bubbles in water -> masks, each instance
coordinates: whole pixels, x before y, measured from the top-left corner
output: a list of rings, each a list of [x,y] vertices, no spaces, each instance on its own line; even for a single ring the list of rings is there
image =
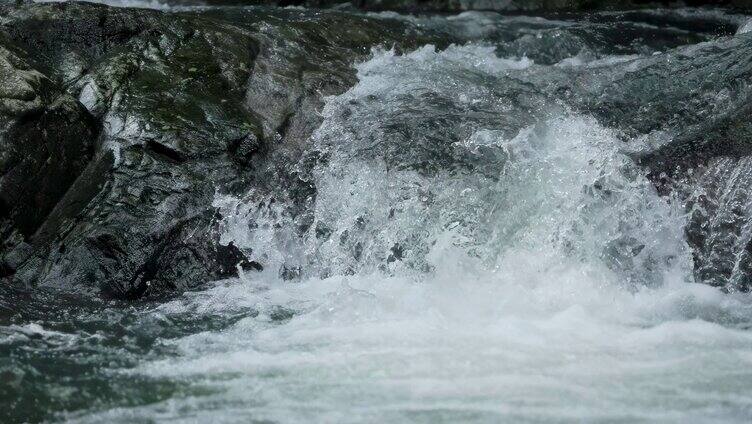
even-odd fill
[[[514,83],[508,74],[531,66],[527,60],[498,59],[484,46],[452,47],[439,53],[431,45],[400,57],[389,51],[375,51],[373,59],[358,66],[359,83],[343,95],[329,99],[323,113],[325,121],[314,135],[310,154],[319,160],[308,172],[317,192],[305,234],[297,234],[299,218],[287,215],[279,202],[250,193],[247,200],[220,198],[216,203],[227,217],[225,240],[246,248],[264,247],[253,258],[276,269],[300,269],[303,275],[321,277],[377,271],[422,276],[436,266],[427,257],[440,240],[448,240],[488,268],[501,272],[508,265],[504,256],[523,249],[535,253],[541,263],[561,261],[614,271],[610,279],[638,285],[662,283],[667,274],[681,275],[691,268],[682,235],[682,213],[670,200],[660,198],[638,168],[617,151],[619,142],[614,132],[603,128],[593,119],[574,114],[535,92],[505,91]]]
[[[641,171],[620,150],[619,136],[589,117],[573,113],[514,77],[538,66],[525,59],[499,59],[483,46],[455,46],[440,52],[429,46],[403,56],[379,49],[368,62],[357,65],[359,83],[346,93],[327,99],[323,122],[297,169],[305,182],[316,186],[309,211],[293,214],[284,193],[249,192],[243,199],[218,196],[215,202],[225,216],[223,242],[234,242],[266,268],[185,295],[154,310],[165,316],[207,317],[237,313],[238,321],[222,331],[206,331],[162,342],[178,351],[179,357],[145,363],[130,373],[190,382],[193,392],[145,406],[71,417],[84,422],[148,419],[184,422],[210,420],[228,422],[262,421],[297,422],[454,421],[639,420],[674,422],[686,419],[742,421],[752,410],[749,391],[752,337],[747,330],[752,304],[744,295],[726,296],[709,287],[691,283],[692,263],[682,232],[685,217],[676,201],[658,196]]]

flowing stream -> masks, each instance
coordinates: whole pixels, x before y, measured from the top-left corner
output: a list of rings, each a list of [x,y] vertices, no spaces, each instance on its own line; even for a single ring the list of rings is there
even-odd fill
[[[644,46],[632,52],[550,50],[537,56],[521,54],[540,28],[560,28],[569,24],[552,20],[471,13],[453,17],[425,18],[421,25],[464,27],[475,41],[441,50],[429,45],[399,55],[388,46],[374,48],[368,60],[354,64],[359,82],[342,95],[326,97],[321,123],[296,166],[303,180],[317,189],[302,212],[292,207],[288,193],[249,189],[244,197],[217,194],[214,203],[222,212],[222,243],[233,243],[265,267],[263,271],[243,271],[239,278],[213,282],[160,304],[111,305],[95,302],[63,308],[64,294],[30,293],[24,320],[0,327],[3,391],[22,394],[12,406],[19,416],[76,422],[656,422],[749,422],[752,412],[752,296],[738,292],[727,293],[695,281],[691,249],[684,237],[689,213],[677,194],[660,194],[631,156],[652,141],[611,128],[546,91],[562,76],[624,62],[636,69],[663,46]],[[483,39],[524,24],[532,38],[516,40],[506,51]],[[380,13],[379,19],[419,19]]]

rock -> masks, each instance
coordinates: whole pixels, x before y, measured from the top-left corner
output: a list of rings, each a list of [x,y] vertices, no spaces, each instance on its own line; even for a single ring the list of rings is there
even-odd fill
[[[231,141],[228,147],[229,152],[242,164],[249,164],[254,154],[259,153],[263,146],[259,136],[255,134],[251,133],[237,139]]]
[[[253,115],[240,105],[243,98],[242,84],[247,77],[257,48],[252,39],[239,30],[219,29],[201,20],[193,26],[185,20],[172,21],[158,12],[63,4],[38,7],[30,6],[13,9],[2,29],[8,39],[30,52],[31,59],[45,64],[50,77],[66,90],[59,101],[50,104],[40,119],[26,120],[34,126],[23,131],[31,137],[42,130],[55,135],[59,145],[81,150],[43,159],[66,170],[70,175],[43,170],[44,177],[68,185],[52,186],[37,217],[23,214],[25,221],[13,222],[26,243],[33,245],[34,253],[25,263],[16,266],[10,278],[23,283],[66,285],[77,288],[100,287],[104,293],[117,297],[132,298],[226,276],[235,269],[223,262],[228,249],[218,249],[212,225],[215,213],[211,205],[216,183],[242,177],[226,157],[225,142],[259,126]],[[22,163],[13,169],[32,185],[38,183],[25,175],[38,166]],[[85,135],[58,123],[54,119],[85,126]],[[3,198],[15,193],[8,188],[12,175],[4,173]],[[18,196],[12,203],[21,207],[37,205]],[[7,138],[22,141],[20,136],[10,133]]]
[[[86,167],[94,152],[94,146],[98,131],[94,120],[73,97],[56,87],[50,79],[31,66],[29,58],[7,39],[0,37],[0,79],[3,83],[0,89],[0,231],[3,241],[0,275],[5,276],[14,273],[24,257],[29,257],[28,239],[37,231],[51,211]]]
[[[604,67],[598,71],[572,76],[573,84],[552,89],[558,92],[568,92],[570,102],[582,110],[597,116],[605,125],[622,129],[628,138],[644,140],[640,148],[628,148],[636,161],[645,167],[660,193],[675,194],[686,204],[689,219],[686,229],[687,242],[692,249],[697,281],[732,290],[752,290],[752,234],[746,229],[752,218],[752,194],[749,190],[752,149],[752,125],[749,120],[752,76],[752,37],[741,35],[699,45],[683,47],[647,58]]]
[[[237,247],[218,244],[217,211],[211,204],[216,193],[243,194],[252,184],[273,191],[298,177],[286,165],[321,121],[316,112],[323,95],[340,93],[355,81],[351,62],[366,55],[374,44],[385,42],[408,48],[426,42],[442,42],[435,36],[424,37],[409,25],[396,22],[386,25],[377,20],[335,13],[320,14],[315,19],[296,10],[216,10],[174,13],[69,3],[0,5],[0,111],[0,203],[3,237],[1,278],[18,284],[51,286],[121,298],[156,296],[237,274],[237,269],[259,270],[264,265],[249,261]],[[310,192],[290,190],[300,194],[298,206],[310,197]]]

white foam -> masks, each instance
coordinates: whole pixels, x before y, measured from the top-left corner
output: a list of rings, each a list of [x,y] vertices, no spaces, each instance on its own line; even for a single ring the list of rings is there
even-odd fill
[[[752,32],[752,19],[749,19],[741,25],[739,27],[736,33],[737,35],[744,34],[750,32]]]
[[[517,272],[528,276],[520,282],[498,273],[474,274],[441,271],[433,280],[423,282],[378,276],[335,277],[295,284],[250,279],[216,291],[215,305],[241,300],[261,310],[259,317],[244,319],[226,331],[200,333],[174,342],[182,357],[146,364],[136,372],[153,377],[191,381],[217,393],[203,396],[179,398],[139,408],[116,410],[88,417],[89,421],[146,418],[154,420],[236,422],[252,419],[282,422],[339,421],[355,422],[435,420],[516,421],[557,420],[644,420],[654,422],[719,419],[742,422],[752,400],[744,390],[750,377],[752,334],[703,320],[726,308],[719,296],[685,284],[642,290],[635,294],[586,277],[588,273],[575,268],[529,271],[538,258],[520,253]],[[285,324],[271,323],[270,312],[280,304],[298,314]],[[457,258],[446,266],[457,267]]]
[[[359,83],[343,95],[327,99],[323,123],[311,143],[330,156],[311,174],[317,189],[313,225],[326,224],[336,235],[322,241],[313,230],[301,237],[280,205],[258,208],[259,193],[250,193],[247,200],[218,197],[215,203],[226,217],[224,239],[253,249],[266,271],[220,282],[205,291],[189,293],[156,309],[155,313],[212,317],[238,312],[246,317],[223,331],[208,331],[165,342],[179,351],[179,357],[142,364],[134,373],[189,382],[201,393],[134,408],[123,408],[73,418],[82,422],[149,420],[183,422],[245,422],[249,420],[282,422],[587,421],[745,421],[752,407],[752,334],[746,329],[752,309],[752,297],[743,294],[725,295],[712,288],[692,283],[692,262],[681,231],[685,219],[679,203],[659,197],[644,176],[620,153],[617,135],[588,117],[553,108],[512,136],[471,114],[470,103],[482,108],[494,104],[501,115],[515,109],[487,93],[509,75],[532,66],[524,60],[498,58],[482,46],[453,47],[441,52],[429,46],[399,57],[390,51],[376,51],[372,59],[357,66]],[[431,103],[423,103],[422,92],[450,103],[473,130],[452,148],[470,154],[498,153],[495,176],[456,173],[449,167],[429,174],[390,166],[386,153],[392,140],[382,124]],[[309,273],[299,282],[280,280],[276,267],[292,262],[306,269],[328,270],[329,278]],[[386,262],[389,245],[409,239],[402,261]],[[363,249],[357,261],[341,242],[345,228]],[[365,216],[366,227],[358,233],[352,223]]]

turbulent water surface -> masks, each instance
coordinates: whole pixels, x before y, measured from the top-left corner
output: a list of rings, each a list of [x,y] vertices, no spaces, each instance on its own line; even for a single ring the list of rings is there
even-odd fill
[[[64,294],[45,290],[18,294],[25,301],[0,329],[1,396],[13,397],[10,419],[86,422],[445,422],[464,421],[493,422],[748,422],[752,414],[752,297],[698,283],[684,229],[689,219],[686,204],[675,194],[658,193],[644,170],[633,162],[633,154],[656,140],[610,127],[560,99],[557,83],[574,75],[607,85],[604,68],[623,62],[627,72],[640,72],[642,64],[684,44],[727,42],[747,18],[719,11],[644,12],[644,16],[674,13],[677,26],[612,21],[606,13],[593,25],[566,32],[576,21],[480,13],[418,18],[384,13],[376,19],[408,19],[420,25],[463,34],[469,42],[442,49],[429,45],[401,54],[386,46],[374,48],[368,60],[354,64],[359,82],[343,94],[326,98],[322,124],[313,134],[297,167],[316,191],[303,212],[293,212],[287,194],[250,189],[242,198],[217,194],[215,204],[222,212],[222,241],[242,248],[265,269],[242,272],[240,278],[213,282],[162,303],[68,303]],[[678,25],[706,13],[733,29],[730,35],[689,30]],[[608,41],[609,34],[637,30],[656,33],[620,46]]]

